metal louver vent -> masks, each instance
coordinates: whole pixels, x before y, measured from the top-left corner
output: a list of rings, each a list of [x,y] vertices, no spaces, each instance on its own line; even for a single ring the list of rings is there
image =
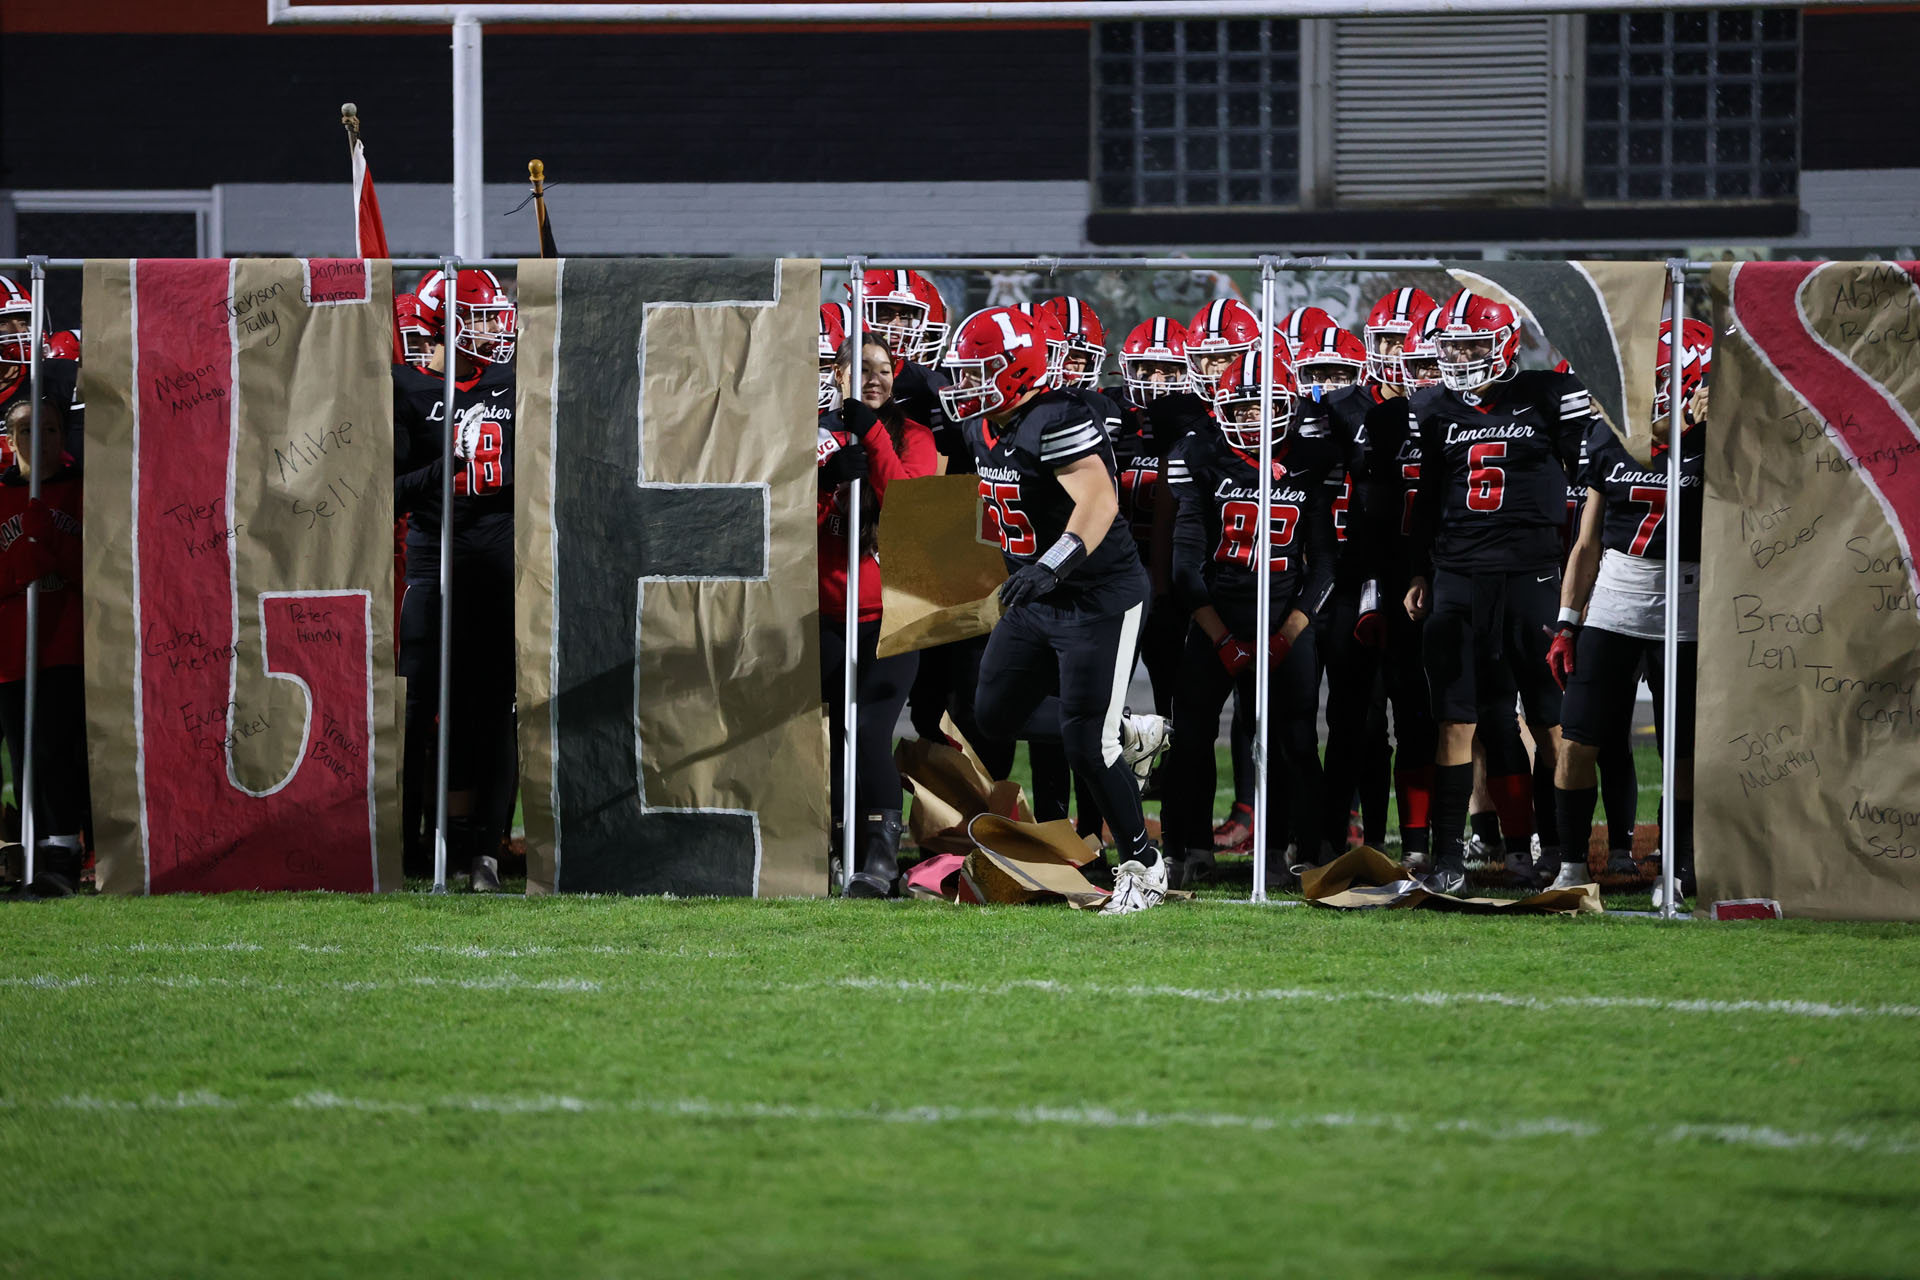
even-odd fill
[[[1406,205],[1450,201],[1541,201],[1548,193],[1552,174],[1551,133],[1553,75],[1552,20],[1544,15],[1512,18],[1340,19],[1333,22],[1331,72],[1333,174],[1336,202],[1343,205]]]

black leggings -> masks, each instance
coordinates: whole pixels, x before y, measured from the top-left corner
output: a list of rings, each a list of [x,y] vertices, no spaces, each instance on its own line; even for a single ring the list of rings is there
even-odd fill
[[[448,775],[450,793],[467,793],[467,815],[450,815],[449,847],[454,859],[496,855],[511,823],[517,788],[517,746],[515,732],[515,661],[511,586],[492,564],[455,565]],[[414,793],[421,819],[430,830],[437,803],[434,794],[438,699],[440,594],[437,583],[409,583],[402,605],[399,673],[406,681],[405,788]]]
[[[37,692],[34,793],[35,838],[80,835],[89,823],[88,765],[85,736],[84,671],[79,665],[42,668]],[[18,788],[25,746],[25,680],[0,684],[0,719]]]
[[[1220,713],[1229,695],[1239,689],[1251,700],[1255,677],[1251,667],[1234,678],[1220,665],[1214,644],[1196,624],[1189,632],[1175,704],[1174,735],[1162,808],[1165,839],[1170,850],[1211,849],[1212,799],[1217,781],[1215,751]],[[1312,628],[1307,628],[1295,642],[1285,661],[1272,668],[1269,681],[1268,734],[1270,757],[1286,769],[1284,783],[1269,790],[1275,800],[1285,797],[1287,820],[1269,822],[1268,850],[1284,849],[1289,828],[1302,856],[1318,857],[1324,787],[1317,750],[1317,699],[1318,667]]]
[[[1009,777],[1014,755],[1014,741],[989,735],[976,722],[973,705],[981,658],[987,644],[985,635],[920,650],[910,696],[911,722],[918,737],[931,741],[942,740],[941,717],[949,714],[955,726],[995,781]]]
[[[916,652],[882,659],[875,658],[880,622],[860,622],[857,633],[857,711],[855,778],[857,808],[861,815],[902,810],[901,780],[893,761],[894,730],[919,666]],[[844,820],[842,796],[844,769],[844,627],[823,617],[821,629],[821,688],[828,710],[830,730],[832,815],[836,822]]]
[[[1091,615],[1033,602],[1008,611],[994,627],[982,659],[975,708],[982,729],[997,736],[1061,744],[1073,775],[1090,789],[1124,859],[1143,853],[1148,842],[1135,776],[1121,759],[1120,721],[1128,678],[1133,670],[1144,603],[1117,614]]]

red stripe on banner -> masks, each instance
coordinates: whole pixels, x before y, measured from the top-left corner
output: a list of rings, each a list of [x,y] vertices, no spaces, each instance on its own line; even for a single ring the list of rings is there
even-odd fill
[[[1920,546],[1920,468],[1911,463],[1920,432],[1884,386],[1830,348],[1815,334],[1801,307],[1801,293],[1821,263],[1747,262],[1735,267],[1730,287],[1732,309],[1739,329],[1784,381],[1809,406],[1855,464],[1854,471],[1868,487],[1887,516],[1907,563],[1907,572],[1916,592],[1920,594],[1920,569],[1914,565],[1914,549]],[[1888,263],[1888,272],[1920,288],[1920,263]]]
[[[365,303],[371,301],[369,273],[366,260],[360,258],[342,259],[328,259],[314,258],[305,261],[308,301],[312,305],[336,305],[352,303]]]
[[[233,462],[238,424],[235,336],[278,332],[277,311],[298,300],[232,296],[226,261],[150,260],[135,264],[136,362],[134,592],[139,661],[142,822],[152,892],[257,889],[373,890],[369,594],[355,591],[269,592],[243,602],[261,618],[266,653],[252,654],[238,644],[233,556],[247,521],[235,517]],[[235,677],[241,665],[297,684],[306,696],[305,726],[283,779],[258,793],[242,789],[232,774],[231,744],[264,734],[290,743],[299,726],[270,722],[259,700],[236,702]]]

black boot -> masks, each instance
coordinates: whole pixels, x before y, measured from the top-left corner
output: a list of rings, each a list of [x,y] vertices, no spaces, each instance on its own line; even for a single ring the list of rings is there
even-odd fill
[[[78,893],[85,851],[73,846],[40,841],[36,851],[34,877],[29,888],[31,895],[44,899],[71,897]]]
[[[894,810],[864,815],[858,850],[859,864],[846,891],[846,896],[857,898],[888,898],[897,896],[899,875],[899,843],[903,828],[900,811]]]

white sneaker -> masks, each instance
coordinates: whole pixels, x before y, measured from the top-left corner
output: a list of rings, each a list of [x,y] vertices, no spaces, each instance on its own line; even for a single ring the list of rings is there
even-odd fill
[[[1509,849],[1504,858],[1504,869],[1511,884],[1517,887],[1533,887],[1536,882],[1535,866],[1531,857],[1516,849]]]
[[[1152,714],[1129,713],[1124,713],[1120,721],[1121,757],[1140,783],[1144,783],[1171,744],[1171,724],[1167,718]]]
[[[1411,873],[1418,874],[1430,868],[1431,864],[1431,857],[1429,851],[1424,849],[1404,850],[1401,863],[1404,869]]]
[[[1665,883],[1663,878],[1656,877],[1651,886],[1652,905],[1654,910],[1658,911],[1664,908],[1664,891]],[[1675,877],[1675,909],[1684,909],[1685,901],[1685,895],[1679,877]]]
[[[1592,882],[1585,859],[1562,861],[1558,873],[1550,885],[1550,890],[1560,890],[1573,888]]]
[[[1107,902],[1101,909],[1101,915],[1119,915],[1145,910],[1161,904],[1164,900],[1168,884],[1168,863],[1164,854],[1149,867],[1133,859],[1121,863],[1115,872],[1115,886]]]

